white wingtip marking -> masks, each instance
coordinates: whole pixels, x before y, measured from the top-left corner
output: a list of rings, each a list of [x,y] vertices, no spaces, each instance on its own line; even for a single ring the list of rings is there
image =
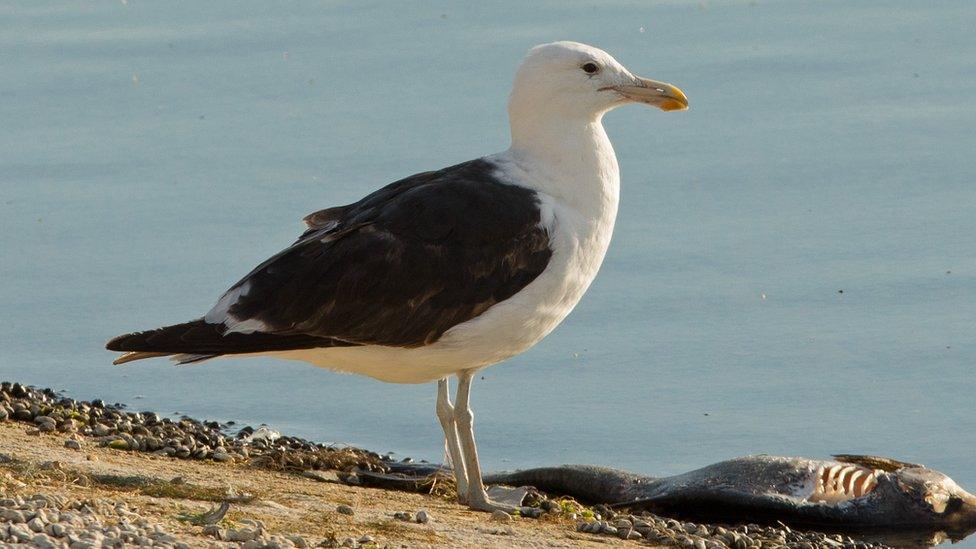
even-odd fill
[[[249,282],[244,282],[243,284],[224,293],[210,311],[204,316],[204,320],[208,323],[213,324],[225,323],[229,320],[233,320],[229,313],[229,309],[238,301],[240,297],[248,295],[251,286]]]
[[[233,332],[247,334],[257,332],[264,332],[268,331],[268,326],[262,321],[255,319],[247,319],[239,321],[232,317],[228,316],[226,321],[224,322],[227,327],[226,333]]]

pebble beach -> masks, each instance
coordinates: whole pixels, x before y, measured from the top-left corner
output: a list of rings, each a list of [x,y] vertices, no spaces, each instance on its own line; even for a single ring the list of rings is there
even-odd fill
[[[456,546],[565,547],[616,545],[703,548],[761,549],[766,547],[874,549],[886,546],[838,534],[798,531],[782,526],[696,524],[644,512],[638,515],[585,505],[557,494],[532,493],[519,515],[475,513],[453,503],[450,482],[442,483],[429,494],[402,493],[357,486],[355,471],[384,471],[393,458],[358,448],[325,445],[282,435],[266,426],[252,428],[127,410],[122,404],[77,400],[52,391],[4,381],[0,391],[0,544],[81,548],[141,546],[146,547],[401,547]]]

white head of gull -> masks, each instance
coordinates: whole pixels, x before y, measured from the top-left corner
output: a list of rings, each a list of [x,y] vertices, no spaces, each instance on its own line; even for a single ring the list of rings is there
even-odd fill
[[[513,504],[492,500],[484,488],[473,432],[473,415],[469,402],[471,382],[479,370],[525,351],[552,331],[575,306],[597,274],[610,241],[619,197],[619,173],[615,154],[601,123],[605,112],[634,101],[667,110],[687,109],[685,94],[672,85],[635,76],[603,50],[575,42],[559,42],[533,47],[518,69],[509,102],[512,143],[507,151],[396,181],[355,203],[318,211],[304,218],[308,228],[296,242],[264,262],[225,292],[205,317],[181,324],[118,336],[106,348],[124,352],[117,363],[164,355],[184,364],[226,356],[270,355],[398,383],[438,382],[437,415],[443,428],[461,502],[479,510],[514,510]],[[450,403],[448,379],[459,378],[455,404]]]

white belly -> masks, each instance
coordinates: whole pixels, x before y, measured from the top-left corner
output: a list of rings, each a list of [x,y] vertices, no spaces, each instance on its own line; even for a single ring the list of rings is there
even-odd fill
[[[548,266],[536,279],[512,297],[493,306],[477,317],[451,328],[435,343],[419,348],[371,346],[332,348],[290,351],[273,354],[281,358],[304,361],[320,367],[369,376],[383,381],[399,383],[422,383],[442,378],[462,370],[483,368],[524,352],[549,334],[573,309],[595,277],[610,242],[616,207],[600,216],[587,216],[541,193],[543,205],[543,223],[549,230],[552,253]]]

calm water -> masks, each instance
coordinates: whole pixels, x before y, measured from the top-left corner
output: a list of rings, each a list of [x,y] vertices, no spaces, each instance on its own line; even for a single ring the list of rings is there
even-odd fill
[[[969,2],[710,2],[514,3],[466,7],[433,2],[398,13],[395,3],[303,3],[277,8],[237,2],[187,3],[181,7],[132,2],[0,3],[0,122],[0,376],[130,404],[135,407],[271,425],[291,433],[431,459],[441,457],[432,386],[396,386],[271,359],[229,360],[184,368],[160,360],[113,368],[102,343],[118,333],[196,318],[234,280],[298,235],[300,217],[321,207],[347,203],[396,178],[504,149],[508,140],[504,106],[512,74],[525,49],[539,42],[570,38],[603,46],[638,74],[678,83],[692,100],[691,112],[666,113],[630,106],[605,119],[622,167],[623,193],[615,240],[600,276],[578,308],[552,336],[524,355],[486,371],[474,394],[483,460],[489,468],[572,462],[607,464],[654,474],[673,474],[732,456],[761,452],[816,456],[834,453],[877,453],[929,464],[976,490],[976,411],[973,407],[976,315],[976,37],[976,4]]]

